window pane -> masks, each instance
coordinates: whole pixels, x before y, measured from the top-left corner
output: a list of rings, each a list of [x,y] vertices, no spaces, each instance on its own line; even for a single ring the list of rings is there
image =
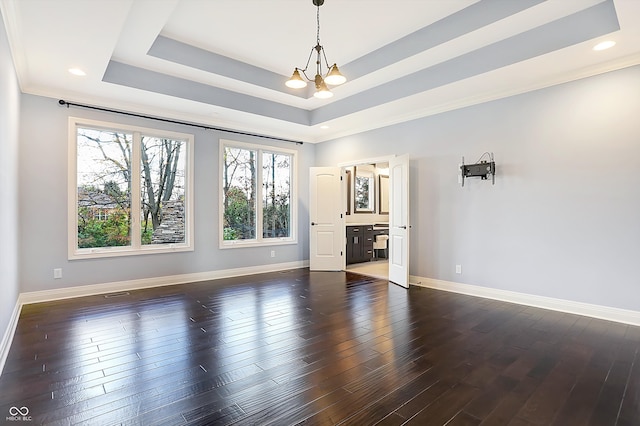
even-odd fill
[[[131,242],[130,208],[131,180],[131,150],[132,134],[83,128],[77,128],[77,201],[78,227],[77,234],[78,248],[128,246]]]
[[[355,209],[365,211],[374,211],[373,200],[373,177],[365,177],[356,175],[355,180]]]
[[[224,152],[223,171],[223,208],[224,212],[223,225],[224,240],[239,240],[256,239],[256,184],[257,156],[256,151],[245,149],[229,147],[225,147]]]
[[[141,147],[140,177],[141,201],[141,241],[142,245],[155,244],[162,244],[185,243],[185,171],[186,145],[184,141],[161,138],[142,136]]]
[[[291,195],[290,191],[291,171],[291,155],[269,153],[264,153],[262,157],[263,183],[263,192],[262,196],[263,208],[263,238],[275,238],[290,237],[290,209]]]

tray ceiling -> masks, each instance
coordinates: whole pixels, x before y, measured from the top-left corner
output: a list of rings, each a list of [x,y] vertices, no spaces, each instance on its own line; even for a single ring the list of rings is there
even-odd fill
[[[320,11],[320,37],[330,63],[336,62],[349,81],[332,89],[334,96],[328,100],[317,100],[308,89],[298,92],[283,85],[295,67],[303,67],[316,38],[316,9],[310,0],[56,0],[1,0],[2,13],[23,92],[105,107],[312,142],[318,142],[552,85],[640,63],[640,2],[636,0],[422,0],[326,0]],[[594,44],[605,39],[616,41],[616,46],[606,51],[593,51]],[[88,75],[79,78],[66,72],[71,67],[82,68]]]

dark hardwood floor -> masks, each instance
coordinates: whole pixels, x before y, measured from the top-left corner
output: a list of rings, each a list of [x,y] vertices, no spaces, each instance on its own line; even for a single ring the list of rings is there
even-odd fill
[[[13,424],[26,424],[8,418],[26,406],[32,424],[219,425],[229,424],[284,425],[536,425],[640,425],[640,328],[596,319],[416,287],[407,290],[387,282],[350,273],[311,273],[304,269],[244,277],[72,299],[24,306],[0,384],[0,420]]]

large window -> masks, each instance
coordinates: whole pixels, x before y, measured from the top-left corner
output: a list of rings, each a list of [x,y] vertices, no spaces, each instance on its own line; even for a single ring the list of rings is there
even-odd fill
[[[70,118],[69,226],[69,258],[79,258],[187,250],[191,250],[192,205],[192,153],[193,137],[189,135]]]
[[[267,245],[295,242],[295,199],[294,193],[295,185],[295,151],[228,141],[221,141],[221,208],[222,214],[220,218],[221,238],[221,247],[234,247],[252,245]]]

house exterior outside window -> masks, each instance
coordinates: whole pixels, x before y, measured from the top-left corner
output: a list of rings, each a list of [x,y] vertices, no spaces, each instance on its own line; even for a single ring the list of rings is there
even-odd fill
[[[69,259],[193,250],[192,236],[193,232],[193,135],[88,120],[69,118]]]

